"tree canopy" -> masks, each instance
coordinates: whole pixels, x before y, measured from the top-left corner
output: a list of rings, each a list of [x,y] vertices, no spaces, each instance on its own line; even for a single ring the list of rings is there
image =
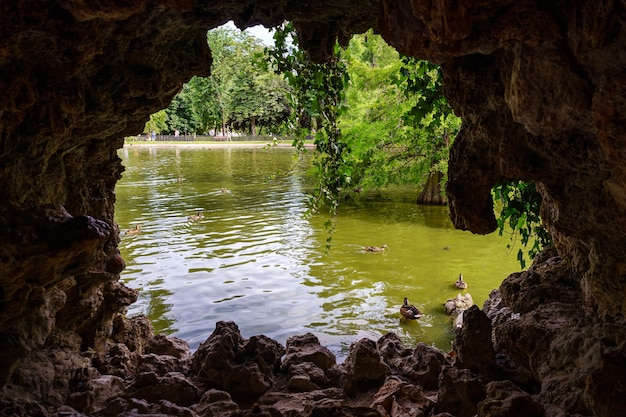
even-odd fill
[[[163,114],[153,117],[146,126],[145,132],[154,130],[159,133],[177,130],[184,132],[206,134],[211,132],[224,135],[231,130],[256,135],[263,129],[277,132],[292,112],[288,99],[288,87],[283,77],[267,70],[264,61],[264,45],[258,39],[238,30],[221,28],[207,32],[207,41],[212,51],[213,61],[210,77],[193,77],[174,98]]]

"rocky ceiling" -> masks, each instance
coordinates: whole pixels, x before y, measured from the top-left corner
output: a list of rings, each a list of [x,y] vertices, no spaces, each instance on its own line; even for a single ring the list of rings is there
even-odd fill
[[[577,313],[610,322],[620,321],[626,311],[626,98],[626,62],[625,3],[617,1],[533,1],[331,0],[309,1],[268,0],[206,1],[176,0],[61,0],[53,1],[13,0],[0,4],[0,290],[0,385],[9,382],[22,362],[52,343],[99,352],[106,348],[126,305],[134,301],[135,294],[117,281],[124,265],[117,248],[119,230],[114,222],[114,187],[123,169],[116,154],[124,136],[141,132],[148,115],[164,107],[192,75],[207,75],[212,57],[206,43],[206,30],[232,19],[241,28],[258,24],[273,26],[286,19],[295,22],[304,45],[318,61],[327,57],[336,38],[342,42],[372,27],[401,52],[441,64],[445,74],[446,95],[464,123],[450,155],[448,192],[451,216],[457,227],[484,234],[496,228],[489,189],[500,180],[535,180],[544,198],[542,218],[555,239],[561,273],[556,281],[579,294],[567,299],[585,308]],[[515,301],[534,288],[527,282],[503,286],[504,300],[519,310],[527,309]]]

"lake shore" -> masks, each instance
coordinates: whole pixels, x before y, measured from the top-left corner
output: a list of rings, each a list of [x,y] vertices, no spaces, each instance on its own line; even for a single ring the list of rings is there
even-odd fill
[[[266,147],[293,148],[292,144],[288,142],[279,142],[275,143],[271,142],[246,142],[240,141],[206,142],[192,142],[182,141],[178,142],[140,141],[124,142],[124,148],[141,147],[164,147],[201,148],[209,149],[214,148],[261,148]],[[307,142],[303,146],[308,149],[314,149],[316,145],[311,142]]]

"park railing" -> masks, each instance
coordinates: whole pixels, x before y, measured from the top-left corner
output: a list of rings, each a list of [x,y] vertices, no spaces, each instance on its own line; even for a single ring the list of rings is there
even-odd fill
[[[183,134],[182,133],[177,136],[175,135],[169,135],[157,134],[153,137],[149,134],[143,134],[127,138],[129,140],[156,141],[154,142],[170,141],[174,142],[178,141],[183,142],[192,142],[196,141],[211,142],[224,142],[231,141],[235,142],[258,141],[265,141],[270,143],[276,139],[290,142],[294,139],[279,136],[269,135],[258,135],[254,136],[246,135],[229,135],[231,136],[213,135]]]

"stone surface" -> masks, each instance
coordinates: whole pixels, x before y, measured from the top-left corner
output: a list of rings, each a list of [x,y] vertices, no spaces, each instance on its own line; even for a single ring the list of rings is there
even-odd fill
[[[362,339],[351,345],[348,356],[345,361],[341,366],[342,373],[341,378],[341,384],[344,390],[351,395],[355,395],[359,391],[364,391],[381,386],[384,381],[385,377],[391,373],[390,367],[383,362],[374,341],[367,339]]]
[[[485,398],[485,387],[480,381],[478,377],[474,376],[469,370],[452,367],[445,367],[440,374],[438,400],[435,409],[437,413],[446,412],[458,417],[471,417],[475,415],[477,411],[477,404]]]
[[[425,343],[418,343],[414,349],[409,349],[403,346],[398,336],[393,333],[389,333],[377,340],[377,346],[380,354],[383,360],[390,368],[394,374],[400,375],[417,384],[427,389],[437,389],[440,374],[443,367],[451,363],[450,358],[440,350]]]
[[[538,402],[525,392],[517,387],[512,383],[508,381],[496,381],[488,384],[487,389],[486,398],[478,404],[478,417],[543,417],[545,412],[544,407]]]
[[[281,356],[285,353],[285,348],[274,341],[263,336],[255,336],[247,340],[242,337],[236,324],[232,322],[218,322],[212,335],[204,342],[200,346],[193,356],[190,373],[206,388],[215,388],[229,392],[234,400],[245,404],[256,401],[260,396],[271,388],[273,382],[272,373],[279,368]]]
[[[463,312],[464,319],[462,327],[455,329],[456,335],[454,345],[454,349],[456,353],[455,363],[458,367],[468,369],[480,377],[483,383],[499,378],[500,374],[496,364],[496,355],[491,341],[492,331],[491,322],[487,315],[476,306],[473,306]]]
[[[349,365],[326,367],[333,360],[318,347],[313,366],[297,367],[296,355],[282,372],[276,345],[265,338],[211,340],[192,362],[195,375],[186,371],[184,347],[149,350],[152,328],[143,321],[123,318],[137,294],[118,281],[124,263],[118,252],[119,230],[114,221],[115,185],[123,170],[117,155],[123,136],[139,132],[150,114],[163,108],[192,75],[206,75],[212,63],[204,32],[231,19],[241,28],[255,24],[277,25],[287,18],[295,23],[302,43],[318,61],[328,56],[337,37],[341,42],[372,27],[403,53],[443,64],[446,97],[464,123],[450,153],[447,194],[452,219],[456,227],[483,234],[496,228],[490,190],[498,181],[534,180],[543,198],[542,219],[556,242],[527,271],[510,276],[491,300],[487,314],[493,321],[492,340],[500,370],[534,395],[551,414],[611,415],[623,409],[626,296],[626,76],[626,7],[620,1],[535,2],[530,0],[451,3],[420,0],[389,0],[292,2],[263,0],[208,2],[145,0],[133,2],[38,1],[17,0],[0,6],[0,189],[0,409],[7,415],[50,415],[65,406],[82,413],[102,400],[89,383],[108,374],[132,381],[141,365],[161,378],[173,371],[230,389],[233,399],[244,395],[234,382],[243,378],[257,397],[288,377],[309,378],[316,386],[338,384],[337,371],[354,395],[361,381],[379,388],[393,367],[430,386],[438,364],[437,354],[428,353],[427,372],[406,370],[415,352],[386,339],[384,349],[362,342]],[[148,414],[193,415],[191,408],[165,401],[150,403],[143,398],[112,398],[101,415]],[[458,403],[472,408],[478,396],[467,394],[475,382],[464,370],[459,374],[468,386],[455,388],[452,369],[444,366],[439,381],[440,404],[435,412],[455,414]],[[342,408],[344,415],[380,413],[358,403]],[[314,400],[307,412],[332,416],[333,408]],[[385,360],[377,364],[375,355],[385,351]],[[225,365],[218,361],[217,354],[226,354]]]

